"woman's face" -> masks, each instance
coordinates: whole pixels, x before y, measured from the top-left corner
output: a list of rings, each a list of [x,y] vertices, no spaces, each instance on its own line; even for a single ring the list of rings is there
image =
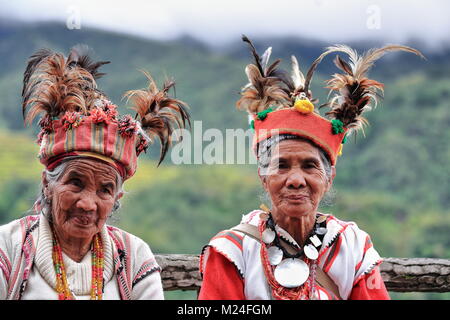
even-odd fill
[[[122,194],[116,195],[117,191],[116,172],[112,167],[105,163],[91,159],[76,159],[70,161],[58,181],[50,185],[44,180],[44,192],[47,198],[51,200],[52,215],[55,229],[59,236],[67,238],[81,238],[90,240],[97,233],[101,230],[113,208],[115,201],[120,198]]]
[[[304,216],[315,214],[323,195],[330,189],[334,175],[334,166],[332,177],[328,179],[318,148],[307,142],[300,140],[282,140],[278,145],[273,147],[272,154],[266,176],[260,176],[263,186],[270,196],[272,203],[272,211],[277,215],[282,215],[297,218]]]

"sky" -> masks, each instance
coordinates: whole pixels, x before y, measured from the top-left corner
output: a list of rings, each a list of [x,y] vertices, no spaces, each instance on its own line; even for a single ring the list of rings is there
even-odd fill
[[[133,0],[119,1],[91,0],[67,1],[41,0],[37,1],[15,0],[0,0],[0,17],[29,22],[54,20],[65,22],[68,29],[76,29],[86,27],[94,27],[156,39],[171,39],[184,35],[189,35],[212,44],[225,43],[239,38],[242,33],[252,37],[277,36],[296,36],[328,41],[341,41],[367,39],[391,42],[404,42],[411,39],[418,39],[433,47],[439,46],[443,43],[450,43],[450,1],[444,0],[317,0],[208,0],[149,0],[145,1]]]

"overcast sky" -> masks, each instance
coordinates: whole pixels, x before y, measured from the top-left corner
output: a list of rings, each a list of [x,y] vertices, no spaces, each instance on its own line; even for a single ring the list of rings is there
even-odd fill
[[[433,46],[438,46],[443,42],[450,43],[450,1],[444,0],[312,0],[239,0],[208,0],[149,0],[145,1],[133,0],[118,1],[106,0],[55,1],[51,0],[28,1],[24,0],[0,0],[0,16],[27,21],[57,20],[65,22],[68,28],[81,28],[91,26],[158,39],[170,39],[183,34],[188,34],[213,44],[236,39],[243,33],[252,37],[265,36],[285,36],[290,35],[306,37],[329,41],[341,41],[359,39],[380,39],[384,41],[405,41],[412,38],[418,38]]]

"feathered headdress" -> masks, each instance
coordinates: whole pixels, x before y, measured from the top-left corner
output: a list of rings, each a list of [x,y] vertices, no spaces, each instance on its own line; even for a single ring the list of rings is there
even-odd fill
[[[357,130],[362,130],[367,121],[362,114],[376,105],[378,96],[383,92],[383,84],[367,77],[367,73],[377,59],[383,56],[386,52],[399,50],[414,53],[423,57],[419,51],[406,46],[396,45],[389,45],[382,48],[369,50],[366,54],[360,56],[352,49],[343,45],[338,45],[330,47],[313,62],[305,76],[300,69],[299,64],[295,56],[291,57],[292,70],[289,77],[286,71],[279,69],[280,60],[278,59],[267,68],[271,47],[266,51],[262,58],[259,57],[253,44],[247,37],[243,35],[243,41],[249,44],[255,62],[247,65],[245,69],[249,82],[241,91],[241,97],[236,105],[240,109],[246,109],[252,118],[251,127],[255,129],[255,136],[254,143],[255,151],[260,142],[274,135],[285,134],[297,135],[309,139],[323,149],[328,155],[333,165],[342,150],[342,145],[345,135]],[[329,119],[322,117],[314,107],[315,100],[309,88],[315,70],[324,57],[335,52],[343,52],[349,56],[349,62],[344,61],[341,57],[337,56],[333,63],[344,73],[334,75],[327,83],[327,88],[336,93],[324,106],[328,106],[331,110],[325,114]]]
[[[126,92],[124,96],[133,101],[133,108],[136,112],[136,118],[140,121],[142,129],[152,138],[156,136],[160,139],[161,147],[160,157],[158,165],[162,162],[172,141],[171,139],[174,128],[184,128],[187,120],[190,126],[190,119],[187,110],[187,105],[183,101],[169,97],[168,93],[171,88],[174,88],[175,82],[171,80],[166,80],[161,91],[159,90],[154,80],[149,73],[143,71],[144,75],[148,78],[149,84],[147,90],[133,90]]]
[[[55,53],[47,49],[41,49],[31,56],[24,74],[22,95],[23,101],[23,113],[25,120],[29,123],[40,113],[44,113],[51,117],[57,117],[63,115],[66,111],[75,112],[79,112],[86,114],[94,105],[95,99],[104,98],[103,94],[98,90],[95,80],[103,75],[96,70],[101,66],[109,61],[93,62],[89,56],[89,50],[87,46],[78,45],[72,49],[67,59],[60,53]],[[27,113],[27,106],[29,109]]]
[[[150,81],[149,90],[136,90],[125,93],[133,101],[133,108],[137,111],[136,120],[129,115],[120,116],[117,111],[117,106],[110,102],[105,94],[97,88],[96,80],[105,74],[97,70],[109,61],[94,62],[90,57],[90,49],[86,46],[81,45],[73,47],[67,58],[62,54],[46,49],[41,49],[31,56],[24,74],[22,95],[23,99],[22,108],[25,122],[30,124],[37,115],[43,114],[39,123],[42,129],[37,140],[40,146],[39,159],[50,171],[68,156],[85,156],[97,158],[112,164],[118,169],[125,180],[135,173],[138,155],[147,149],[154,136],[160,137],[161,145],[161,153],[158,165],[162,162],[171,143],[171,136],[175,127],[183,128],[189,119],[186,104],[179,100],[170,98],[167,92],[176,84],[172,81],[166,82],[162,90],[158,89],[154,81],[149,74],[145,73]]]
[[[317,101],[312,96],[309,86],[311,80],[315,69],[320,61],[314,62],[308,71],[305,77],[295,56],[291,56],[291,69],[290,73],[278,67],[282,59],[278,59],[269,65],[272,48],[270,47],[265,51],[262,57],[259,56],[251,40],[243,34],[242,40],[248,44],[254,59],[254,63],[248,64],[245,69],[249,82],[241,91],[241,96],[236,105],[238,109],[245,109],[250,115],[256,115],[261,112],[265,114],[270,111],[286,108],[294,107],[306,109],[313,111],[313,107],[309,102],[313,103]]]

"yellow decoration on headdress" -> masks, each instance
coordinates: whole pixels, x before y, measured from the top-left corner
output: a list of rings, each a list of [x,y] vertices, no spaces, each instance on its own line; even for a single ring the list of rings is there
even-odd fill
[[[294,108],[301,113],[306,114],[310,113],[314,111],[314,105],[307,99],[298,99],[295,101]]]
[[[265,204],[261,204],[260,207],[261,210],[265,212],[270,212],[270,210]]]
[[[339,151],[338,152],[338,156],[342,156],[343,144],[340,144]]]

